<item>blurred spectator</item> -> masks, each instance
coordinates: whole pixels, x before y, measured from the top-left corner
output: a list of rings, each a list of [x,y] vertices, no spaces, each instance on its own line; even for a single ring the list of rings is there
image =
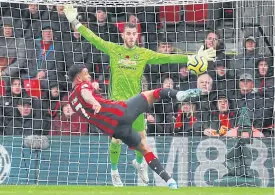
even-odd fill
[[[48,93],[45,93],[43,97],[42,98],[43,106],[43,110],[47,111],[46,112],[46,116],[44,116],[48,119],[51,119],[58,115],[60,111],[60,101],[62,96],[58,85],[53,83],[50,87],[50,89]]]
[[[7,124],[7,125],[4,130],[4,134],[7,135],[25,135],[23,136],[32,135],[40,135],[46,132],[43,132],[43,125],[45,125],[42,118],[40,112],[39,114],[40,108],[36,109],[33,103],[34,100],[30,98],[21,98],[18,102],[17,107],[15,107],[15,112],[12,118]]]
[[[257,61],[255,69],[256,71],[255,87],[258,92],[264,99],[264,103],[265,113],[264,118],[265,120],[264,127],[268,127],[268,126],[272,125],[273,119],[274,96],[274,81],[273,68],[272,64],[271,59],[267,58],[262,58]]]
[[[0,5],[1,9],[0,10],[1,16],[5,16],[6,17],[8,16],[16,18],[20,18],[20,9],[23,4],[17,3],[1,2],[0,1]]]
[[[208,74],[205,73],[205,74],[200,75],[197,80],[197,88],[201,89],[202,91],[201,95],[200,95],[196,110],[201,114],[202,119],[203,123],[202,125],[205,126],[208,121],[210,121],[210,115],[214,108],[212,104],[213,101],[216,97],[216,95],[214,91],[213,90],[213,81],[212,77]]]
[[[213,81],[212,77],[208,74],[205,73],[205,74],[200,75],[197,80],[197,88],[201,89],[202,91],[200,98],[199,96],[200,103],[199,110],[207,111],[211,111],[211,110],[213,107],[211,103],[211,101],[213,101],[215,99],[216,95],[213,90]]]
[[[179,71],[178,75],[174,77],[176,81],[176,88],[179,90],[186,90],[197,87],[196,86],[196,75],[192,74],[188,71],[188,69],[186,65],[181,65],[179,69]]]
[[[106,41],[110,41],[116,43],[123,43],[123,41],[119,31],[117,27],[109,21],[108,20],[108,15],[107,11],[105,7],[97,7],[94,14],[94,18],[92,18],[90,22],[90,26],[89,26],[93,32],[97,33],[99,37],[100,37]]]
[[[115,43],[119,43],[119,44],[123,43],[123,40],[117,27],[108,20],[108,15],[107,11],[105,7],[98,7],[92,12],[94,13],[91,18],[89,24],[89,28],[100,37],[104,40],[106,41],[110,41]],[[101,76],[102,78],[102,73],[108,73],[109,71],[108,66],[110,62],[109,56],[108,55],[103,53],[96,48],[96,47],[92,45],[93,62],[96,64],[96,76],[97,78]],[[105,76],[104,74],[103,77]]]
[[[216,111],[213,111],[211,114],[211,120],[207,122],[209,122],[209,128],[208,128],[204,130],[204,135],[210,136],[214,136],[218,135],[221,130],[223,129],[227,131],[231,129],[236,127],[236,111],[235,113],[233,108],[232,110],[232,104],[229,99],[227,95],[221,93],[220,95],[219,93],[216,102]]]
[[[225,47],[225,46],[219,33],[215,31],[211,31],[206,35],[205,42],[205,49],[207,49],[211,48],[216,49],[216,61],[214,62],[208,62],[208,72],[214,79],[216,64],[217,63],[221,62],[219,61],[224,61],[225,65],[227,68],[228,73],[233,76],[232,74],[233,74],[231,69],[232,69],[229,62],[229,57],[224,53]]]
[[[50,131],[50,135],[78,135],[78,136],[87,134],[88,132],[88,125],[87,121],[82,118],[79,114],[73,112],[68,100],[68,96],[64,96],[61,103],[61,114],[56,115],[53,120],[52,123],[52,130]]]
[[[24,32],[24,38],[29,39],[35,39],[39,38],[42,28],[43,19],[48,17],[48,13],[49,14],[45,5],[32,4],[28,4],[26,9],[23,9],[21,15],[22,15],[22,19]]]
[[[163,101],[156,102],[154,103],[149,112],[147,115],[147,134],[150,135],[172,135],[173,131],[174,113],[174,102],[171,100],[161,100]],[[174,87],[174,83],[172,79],[167,76],[163,78],[162,85],[163,88],[168,88],[173,89]]]
[[[26,54],[26,47],[23,39],[14,37],[13,27],[12,24],[8,23],[4,23],[4,24],[1,29],[0,42],[0,76],[5,77],[9,76],[13,76],[17,74],[21,71],[22,68],[26,67],[26,61],[27,63]],[[9,79],[10,78],[6,78],[8,84]]]
[[[262,138],[266,136],[259,130],[254,128],[252,128],[252,136],[251,133],[247,132],[242,132],[242,133],[241,137],[244,138],[252,138],[250,137],[258,138]],[[235,127],[237,128],[233,128],[228,131],[227,132],[225,135],[225,136],[230,137],[236,137],[240,135],[238,135],[239,127]]]
[[[250,119],[252,125],[256,128],[262,129],[264,124],[264,119],[263,121],[264,113],[264,101],[260,94],[255,92],[254,89],[254,80],[251,74],[246,73],[241,75],[240,74],[239,85],[240,90],[237,91],[234,99],[234,107],[238,113],[238,115],[239,115],[242,108],[247,108],[248,110],[248,116]]]
[[[147,65],[144,72],[148,81],[149,81],[150,85],[150,89],[154,89],[158,87],[160,83],[162,75],[166,75],[168,73],[172,76],[170,77],[176,78],[176,77],[178,74],[179,65],[177,64],[164,64],[160,65]],[[174,50],[173,44],[170,38],[162,36],[159,40],[157,51],[157,52],[167,54],[173,54]]]
[[[91,44],[84,38],[81,35],[76,29],[74,26],[72,26],[73,32],[71,37],[71,41],[65,41],[63,42],[64,48],[64,54],[66,65],[66,71],[68,71],[72,64],[73,65],[75,63],[84,63],[88,68],[89,72],[94,72],[93,65],[93,57],[91,51]],[[81,23],[86,26],[88,25],[86,23]]]
[[[29,97],[24,88],[23,87],[23,82],[17,77],[13,77],[15,78],[11,78],[11,83],[10,87],[7,87],[6,94],[6,96],[1,97],[4,108],[4,116],[12,116],[13,114],[13,108],[17,106],[17,101],[18,103],[19,99],[26,97]]]
[[[54,41],[53,32],[51,27],[47,26],[42,29],[42,39],[36,39],[34,42],[30,40],[27,41],[28,45],[28,55],[30,56],[31,62],[28,63],[28,72],[25,73],[24,77],[28,77],[35,78],[39,79],[41,84],[41,88],[45,90],[49,89],[49,86],[59,83],[65,90],[67,85],[65,77],[65,69],[63,47],[61,42]]]
[[[17,38],[22,38],[23,36],[22,21],[20,12],[24,9],[25,4],[1,2],[0,5],[1,9],[0,10],[0,16],[1,20],[0,21],[0,25],[2,25],[8,21],[10,21],[7,23],[10,23],[14,28],[14,36]],[[2,19],[1,17],[2,15]]]
[[[18,102],[21,98],[28,97],[27,93],[26,92],[22,87],[23,85],[20,79],[15,77],[13,78],[11,78],[11,86],[6,88],[6,96],[4,96],[0,97],[0,109],[1,113],[0,118],[0,126],[2,127],[7,126],[8,122],[12,119],[12,117],[14,114],[14,110],[16,109]]]
[[[52,10],[50,10],[49,14],[47,14],[43,15],[43,19],[45,22],[42,27],[49,26],[55,31],[55,40],[62,41],[71,41],[71,35],[70,37],[71,28],[70,24],[67,19],[64,12],[64,6],[60,5],[56,5]]]
[[[202,122],[202,118],[200,113],[196,111],[196,107],[197,105],[194,101],[190,100],[189,101],[185,101],[180,104],[179,105],[178,113],[176,117],[175,129],[174,132],[176,135],[191,136],[202,136],[203,128]]]
[[[244,41],[244,49],[243,53],[240,54],[235,57],[234,67],[235,73],[235,77],[239,78],[239,76],[245,73],[249,73],[250,74],[255,78],[255,65],[256,61],[260,58],[260,55],[258,53],[256,39],[252,36],[248,36]]]
[[[235,92],[236,86],[236,79],[231,77],[230,78],[229,72],[226,66],[226,64],[227,64],[225,60],[219,60],[215,65],[215,74],[211,77],[214,79],[214,83],[215,89],[217,93],[218,94],[223,93],[221,94],[226,94],[227,97],[232,98]]]

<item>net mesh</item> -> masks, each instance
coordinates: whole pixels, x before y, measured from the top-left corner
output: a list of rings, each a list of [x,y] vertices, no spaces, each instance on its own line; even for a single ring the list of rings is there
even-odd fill
[[[274,1],[201,1],[140,1],[54,1],[49,0],[33,2],[29,0],[8,2],[1,0],[0,13],[1,20],[0,57],[1,80],[0,87],[1,100],[0,115],[0,183],[5,184],[85,185],[112,185],[110,170],[109,144],[111,139],[106,137],[94,126],[89,124],[71,112],[67,96],[72,86],[66,75],[70,66],[75,63],[85,63],[94,78],[99,84],[102,94],[107,97],[110,77],[110,58],[89,43],[77,32],[71,26],[64,15],[62,5],[66,3],[71,3],[78,7],[78,19],[104,40],[122,44],[123,40],[121,36],[125,22],[137,23],[139,35],[138,45],[161,53],[194,54],[202,44],[207,48],[214,47],[218,50],[215,63],[209,63],[207,74],[197,76],[189,73],[185,64],[146,65],[142,81],[143,90],[165,87],[185,90],[197,87],[203,89],[203,95],[198,99],[191,99],[186,102],[163,101],[155,103],[146,114],[146,129],[148,136],[147,141],[166,169],[178,181],[180,186],[256,186],[269,187],[274,185],[274,175],[272,163],[274,156],[274,65],[273,61],[274,49]],[[131,164],[136,155],[123,144],[118,168],[124,185],[144,185]],[[150,185],[162,186],[166,184],[154,173],[149,171]]]

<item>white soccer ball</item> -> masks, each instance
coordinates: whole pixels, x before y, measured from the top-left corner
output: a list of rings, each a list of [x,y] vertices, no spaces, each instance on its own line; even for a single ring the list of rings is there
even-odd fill
[[[188,62],[187,65],[188,71],[189,71],[193,74],[198,75],[203,74],[206,70],[207,72],[208,64],[208,63],[206,59],[202,57],[196,56],[192,57]]]

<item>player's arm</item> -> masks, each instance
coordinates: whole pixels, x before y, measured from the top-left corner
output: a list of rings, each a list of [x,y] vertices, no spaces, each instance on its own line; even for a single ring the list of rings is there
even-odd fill
[[[206,59],[208,61],[214,61],[216,56],[216,50],[212,49],[212,48],[204,50],[204,46],[201,46],[201,47],[197,54],[193,55],[174,54],[164,54],[151,51],[149,54],[149,60],[146,62],[149,64],[158,64],[177,63],[187,63],[188,61],[196,56],[202,57]]]
[[[85,102],[87,102],[89,104],[93,105],[93,108],[96,114],[97,113],[100,111],[101,108],[101,105],[99,103],[94,97],[92,93],[89,89],[82,89],[81,91],[81,95]]]
[[[77,11],[77,9],[72,6],[74,5],[65,5],[64,10],[64,12],[68,20],[71,24],[75,26],[75,27],[82,36],[88,41],[92,44],[98,49],[107,54],[110,51],[114,48],[113,47],[117,46],[117,44],[110,42],[104,40],[99,37],[93,32],[89,29],[83,25],[76,19],[78,14]]]

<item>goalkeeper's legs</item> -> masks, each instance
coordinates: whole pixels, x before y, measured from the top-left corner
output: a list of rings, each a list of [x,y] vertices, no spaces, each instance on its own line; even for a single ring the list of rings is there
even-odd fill
[[[111,174],[113,186],[118,187],[122,187],[123,185],[122,180],[121,182],[120,176],[118,171],[118,167],[117,167],[120,156],[121,150],[121,141],[118,139],[112,138],[112,140],[109,149],[110,153],[111,169]]]

